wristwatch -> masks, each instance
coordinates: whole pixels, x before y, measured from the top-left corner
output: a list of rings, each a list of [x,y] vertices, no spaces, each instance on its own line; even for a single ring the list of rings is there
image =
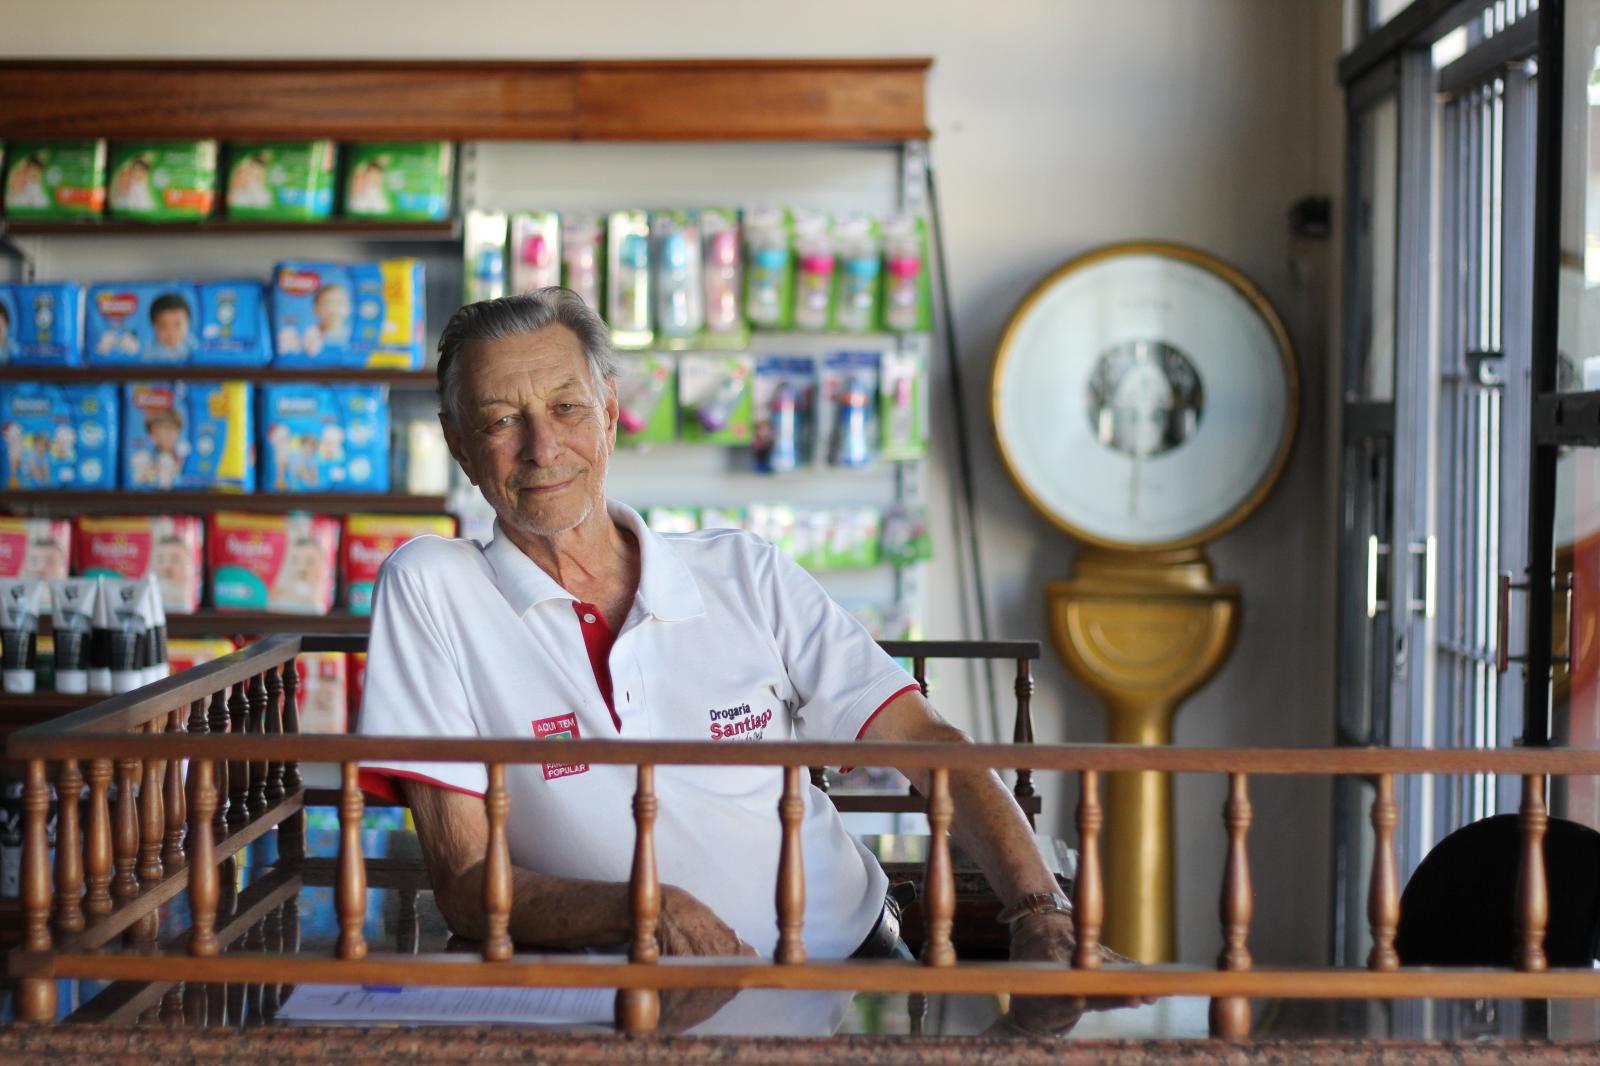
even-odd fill
[[[1072,912],[1071,904],[1063,894],[1058,891],[1033,893],[1024,896],[1005,907],[996,917],[997,921],[1012,927],[1020,920],[1035,914],[1062,913],[1070,916]]]

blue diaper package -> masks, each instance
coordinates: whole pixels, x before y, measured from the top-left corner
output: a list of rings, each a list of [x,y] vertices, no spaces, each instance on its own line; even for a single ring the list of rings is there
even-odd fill
[[[82,362],[83,296],[82,287],[72,282],[20,283],[9,287],[15,313],[11,329],[14,348],[11,362],[16,365],[59,366],[79,366]]]
[[[260,388],[260,416],[262,448],[262,482],[265,492],[310,492],[327,491],[388,493],[390,486],[389,453],[389,407],[387,386],[361,385],[269,384]]]
[[[424,360],[425,312],[424,269],[420,261],[411,258],[345,265],[325,262],[291,261],[280,263],[275,270],[272,303],[272,327],[275,365],[296,368],[348,368],[421,369]]]
[[[7,284],[0,284],[0,366],[8,365],[14,360],[16,351],[15,328],[17,313],[13,287]]]
[[[197,342],[190,361],[197,365],[260,367],[270,363],[271,351],[264,287],[256,281],[241,281],[202,282],[198,287],[199,324]]]
[[[0,466],[6,489],[114,489],[116,485],[116,450],[118,438],[118,393],[115,385],[62,385],[30,382],[0,385]]]
[[[182,281],[96,283],[88,288],[85,345],[89,365],[179,365],[188,363],[195,349],[198,314],[198,293],[194,283]]]
[[[255,457],[252,418],[252,386],[246,382],[157,382],[131,383],[124,388],[122,426],[122,488],[130,490],[151,491],[177,489],[249,493],[255,491]]]

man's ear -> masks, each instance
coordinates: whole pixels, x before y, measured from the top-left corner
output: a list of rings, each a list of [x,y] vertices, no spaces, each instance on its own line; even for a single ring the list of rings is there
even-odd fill
[[[609,450],[615,450],[620,413],[620,409],[615,378],[608,378],[605,384],[604,408],[606,417],[606,430]]]
[[[442,410],[438,416],[448,449],[460,468],[474,487],[478,485],[463,439],[446,414]]]

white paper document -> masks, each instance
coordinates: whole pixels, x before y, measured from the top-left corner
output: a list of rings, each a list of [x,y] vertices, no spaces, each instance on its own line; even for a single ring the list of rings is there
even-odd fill
[[[611,1025],[614,1017],[615,988],[527,988],[413,987],[356,985],[298,985],[276,1014],[278,1021],[363,1024],[397,1023],[410,1025],[459,1024]]]

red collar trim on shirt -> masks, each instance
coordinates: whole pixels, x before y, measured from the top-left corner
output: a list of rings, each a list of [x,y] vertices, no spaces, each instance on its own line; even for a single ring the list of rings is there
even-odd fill
[[[612,679],[609,664],[609,656],[616,638],[596,605],[574,601],[573,606],[578,619],[586,649],[599,691],[606,704],[617,732],[621,734],[621,723],[614,704]]]

